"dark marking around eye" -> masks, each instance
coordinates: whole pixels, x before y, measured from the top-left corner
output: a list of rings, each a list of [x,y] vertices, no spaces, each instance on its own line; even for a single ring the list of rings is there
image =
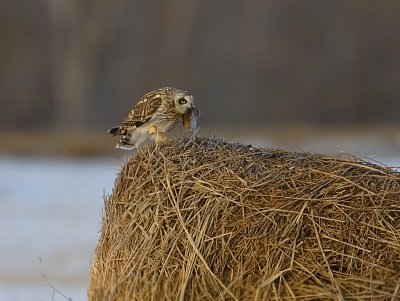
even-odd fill
[[[188,101],[184,98],[182,98],[178,100],[179,104],[186,104],[187,102]]]

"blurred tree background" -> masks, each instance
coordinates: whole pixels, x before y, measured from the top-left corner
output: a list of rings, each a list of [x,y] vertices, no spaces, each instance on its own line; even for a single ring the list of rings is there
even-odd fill
[[[202,111],[202,125],[213,126],[320,124],[394,123],[400,120],[400,1],[334,1],[312,0],[308,1],[224,0],[149,0],[145,1],[107,0],[2,0],[0,6],[0,128],[5,129],[104,129],[119,122],[138,99],[148,91],[164,86],[172,86],[190,91]]]

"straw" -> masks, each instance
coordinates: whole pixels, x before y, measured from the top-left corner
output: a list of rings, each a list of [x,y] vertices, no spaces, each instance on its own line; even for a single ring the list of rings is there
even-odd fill
[[[127,161],[116,180],[112,194],[106,198],[101,233],[92,268],[88,294],[90,300],[335,300],[400,300],[400,174],[394,170],[353,157],[337,158],[317,154],[289,152],[277,149],[258,148],[238,143],[229,143],[219,138],[180,138],[157,146],[144,146]]]

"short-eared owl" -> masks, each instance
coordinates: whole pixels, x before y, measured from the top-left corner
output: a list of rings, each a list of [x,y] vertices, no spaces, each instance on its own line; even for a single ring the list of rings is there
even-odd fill
[[[185,129],[187,130],[196,128],[199,115],[199,110],[193,106],[193,97],[188,92],[169,87],[165,87],[148,93],[142,97],[125,119],[120,126],[114,127],[107,131],[114,136],[118,135],[123,136],[115,147],[128,150],[137,147],[151,136],[157,142],[166,140],[165,133],[169,132],[181,119]]]

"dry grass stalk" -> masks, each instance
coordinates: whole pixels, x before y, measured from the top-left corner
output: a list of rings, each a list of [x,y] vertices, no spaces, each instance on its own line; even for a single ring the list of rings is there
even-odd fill
[[[125,165],[116,181],[112,195],[106,199],[102,230],[94,261],[88,294],[90,300],[351,300],[400,300],[400,174],[390,169],[368,163],[356,158],[337,158],[305,153],[296,153],[228,143],[217,139],[197,138],[171,141],[161,146],[142,147]]]

